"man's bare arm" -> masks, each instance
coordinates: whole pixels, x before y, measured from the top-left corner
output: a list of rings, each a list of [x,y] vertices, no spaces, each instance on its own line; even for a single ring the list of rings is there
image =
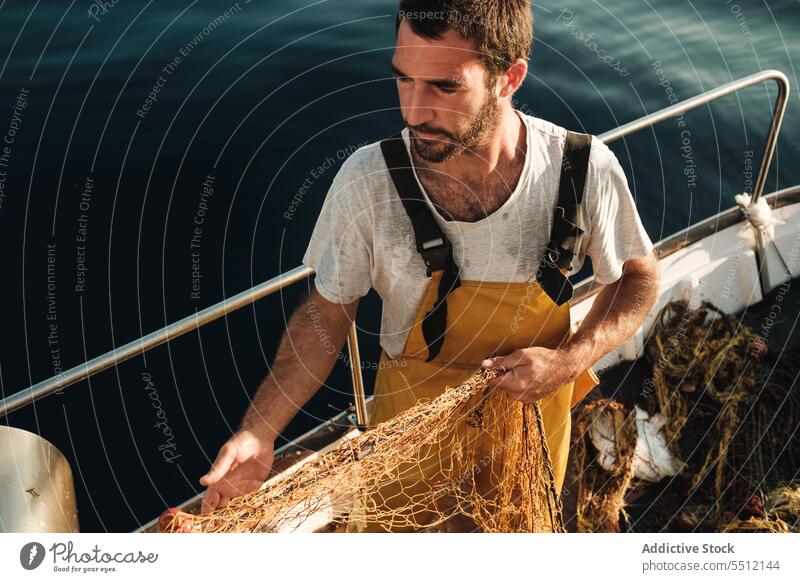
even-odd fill
[[[563,349],[571,366],[571,372],[575,376],[631,337],[638,328],[658,298],[660,274],[656,257],[652,253],[647,257],[631,259],[624,263],[622,277],[614,283],[605,286],[598,294],[590,310],[572,339]]]
[[[304,302],[299,306],[290,319],[276,355],[270,372],[263,380],[242,420],[241,428],[274,441],[298,411],[316,392],[329,375],[345,342],[350,325],[354,319],[359,301],[343,305],[332,303],[325,299],[314,289]]]
[[[208,488],[203,498],[202,511],[206,512],[226,505],[230,499],[257,489],[268,476],[274,457],[274,444],[276,439],[300,408],[307,402],[329,375],[346,338],[349,327],[355,317],[358,301],[343,305],[332,303],[325,299],[314,289],[291,317],[279,346],[271,371],[262,382],[245,414],[240,428],[221,448],[209,472],[200,479],[200,483]]]

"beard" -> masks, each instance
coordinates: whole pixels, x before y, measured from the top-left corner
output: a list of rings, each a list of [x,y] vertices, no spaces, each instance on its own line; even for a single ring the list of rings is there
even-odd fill
[[[425,124],[413,127],[409,126],[409,133],[411,149],[419,158],[432,163],[441,163],[451,159],[464,151],[474,150],[497,125],[498,100],[494,92],[488,92],[487,97],[477,113],[470,120],[470,124],[456,133],[443,131],[435,128],[431,128]],[[433,139],[426,139],[415,136],[415,130],[436,135]]]

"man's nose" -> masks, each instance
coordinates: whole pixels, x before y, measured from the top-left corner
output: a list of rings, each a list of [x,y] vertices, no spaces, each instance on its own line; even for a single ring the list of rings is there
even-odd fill
[[[406,123],[410,126],[418,126],[423,124],[432,122],[436,116],[435,111],[426,87],[421,83],[415,83],[414,87],[410,88],[406,95],[405,114]]]

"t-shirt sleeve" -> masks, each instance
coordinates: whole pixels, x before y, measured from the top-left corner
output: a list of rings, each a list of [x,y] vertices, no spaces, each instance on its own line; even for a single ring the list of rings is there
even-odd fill
[[[303,264],[316,270],[315,287],[326,300],[339,304],[350,303],[367,294],[371,287],[372,233],[370,213],[364,203],[368,198],[363,177],[354,169],[351,156],[337,173],[328,192],[303,259]]]
[[[584,238],[582,245],[586,254],[591,258],[595,281],[601,284],[609,284],[618,280],[622,275],[623,264],[629,259],[648,256],[652,251],[653,245],[641,221],[623,169],[615,155],[605,144],[596,139],[592,142],[592,152],[586,184],[585,197],[590,227]]]

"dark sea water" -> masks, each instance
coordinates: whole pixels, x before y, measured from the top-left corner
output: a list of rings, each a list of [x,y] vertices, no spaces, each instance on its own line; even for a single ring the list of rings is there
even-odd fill
[[[118,0],[113,2],[0,2],[0,140],[0,162],[0,248],[2,253],[0,387],[8,395],[298,265],[329,185],[343,159],[358,146],[382,138],[402,127],[389,66],[394,40],[394,1],[243,2]],[[306,285],[301,284],[57,394],[9,417],[9,423],[41,434],[63,450],[74,470],[83,531],[128,531],[199,491],[197,480],[235,426],[271,359],[287,317]],[[672,93],[680,100],[762,69],[777,68],[789,76],[794,89],[767,191],[800,183],[800,116],[797,94],[800,59],[800,5],[796,0],[760,1],[608,0],[602,3],[537,3],[531,74],[517,96],[519,109],[575,130],[599,133],[670,104]],[[752,188],[776,92],[774,85],[761,85],[686,115],[684,129],[673,120],[612,146],[626,170],[645,226],[654,241],[733,205],[733,194]],[[289,438],[328,418],[351,401],[348,369],[340,363],[331,379],[286,431]],[[380,302],[370,295],[359,312],[363,356],[368,366],[376,360]]]

